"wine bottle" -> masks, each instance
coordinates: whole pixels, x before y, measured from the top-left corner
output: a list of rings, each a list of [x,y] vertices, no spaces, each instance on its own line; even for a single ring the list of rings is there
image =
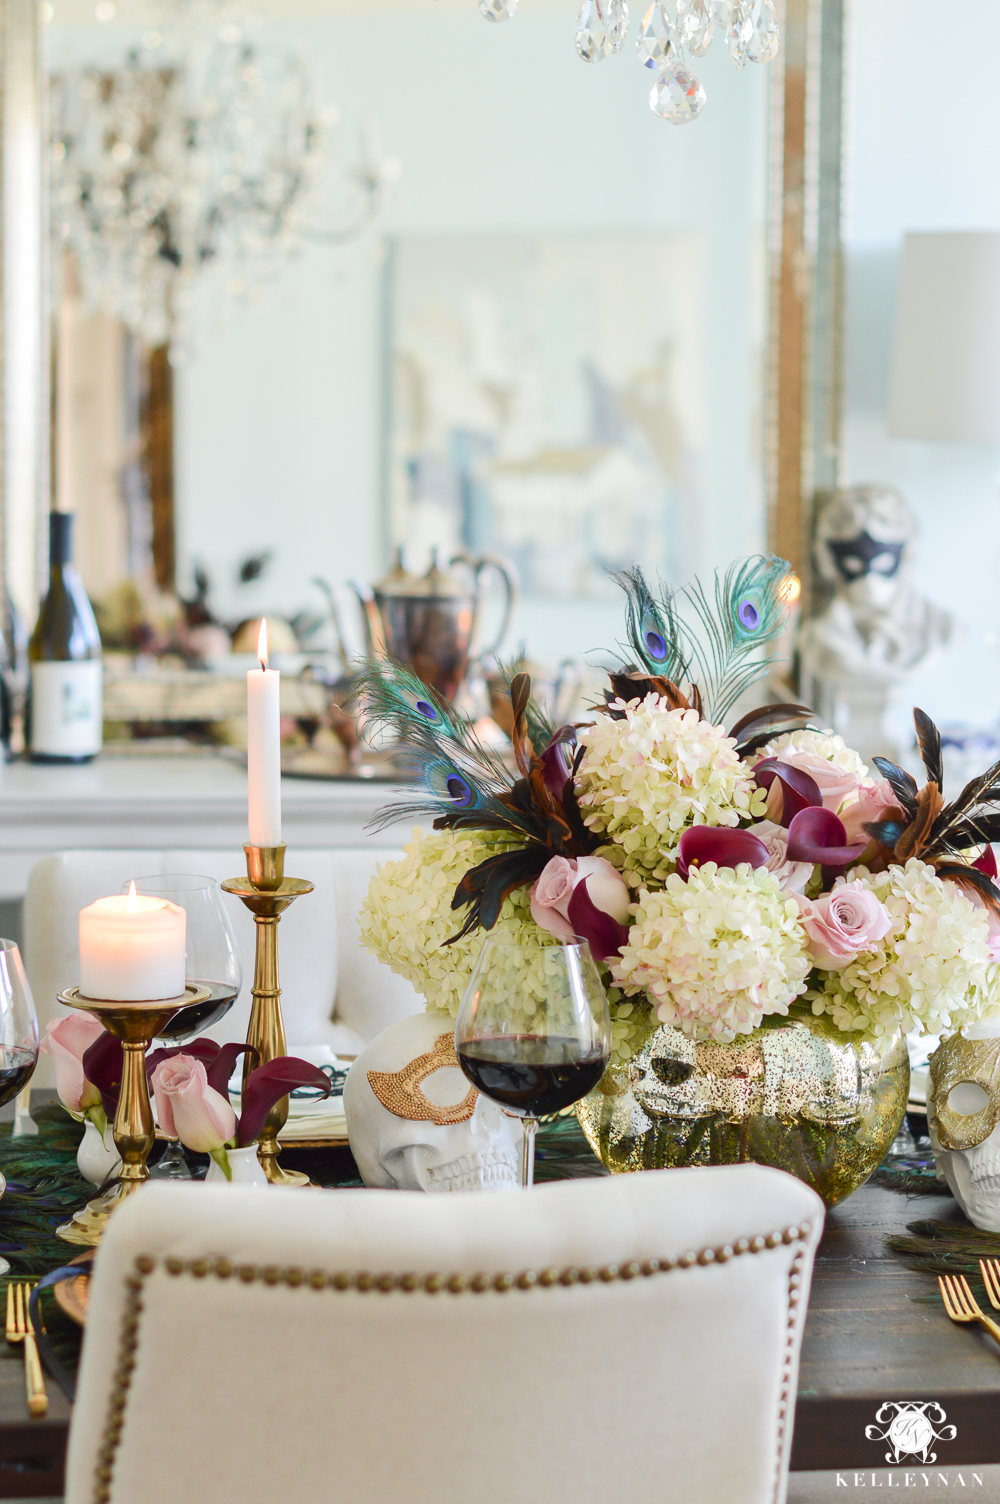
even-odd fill
[[[53,763],[76,763],[92,760],[100,751],[102,740],[102,668],[100,636],[90,603],[72,561],[72,514],[53,511],[50,515],[50,585],[29,645],[29,689],[27,742],[31,761]]]

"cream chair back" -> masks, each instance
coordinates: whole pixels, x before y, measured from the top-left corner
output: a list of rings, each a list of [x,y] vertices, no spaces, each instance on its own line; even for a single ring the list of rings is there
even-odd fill
[[[323,851],[311,849],[294,852],[294,875],[313,882],[315,892],[291,905],[282,918],[279,936],[279,957],[283,1012],[288,1046],[327,1043],[342,1053],[353,1054],[392,1021],[420,1009],[424,1005],[409,984],[361,950],[356,917],[375,866],[395,853],[372,849]],[[64,1011],[56,1001],[57,993],[79,979],[78,911],[99,897],[116,893],[128,879],[175,873],[198,873],[220,880],[238,874],[239,864],[233,854],[215,850],[85,850],[64,852],[40,859],[30,874],[24,909],[24,956],[41,1024]],[[224,895],[242,953],[244,976],[243,988],[232,1010],[209,1034],[220,1041],[245,1039],[249,1016],[256,930],[251,915],[237,899]],[[43,1056],[32,1085],[50,1085],[49,1062]]]
[[[651,1172],[542,1186],[529,1193],[427,1196],[368,1190],[309,1192],[161,1185],[146,1188],[114,1215],[98,1253],[69,1449],[66,1504],[173,1504],[186,1499],[251,1504],[471,1504],[780,1504],[784,1500],[804,1310],[824,1210],[816,1194],[788,1175],[757,1166]]]

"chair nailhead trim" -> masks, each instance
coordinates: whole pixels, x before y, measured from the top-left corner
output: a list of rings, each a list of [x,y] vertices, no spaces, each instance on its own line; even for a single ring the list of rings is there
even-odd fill
[[[173,1255],[162,1259],[162,1270],[171,1277],[231,1279],[235,1274],[242,1283],[298,1289],[391,1293],[505,1293],[579,1284],[628,1282],[682,1269],[728,1262],[732,1258],[798,1243],[789,1274],[786,1348],[778,1410],[778,1470],[775,1481],[775,1498],[787,1441],[786,1422],[805,1248],[811,1225],[805,1223],[715,1248],[688,1251],[676,1257],[595,1266],[555,1268],[489,1274],[391,1273],[309,1270],[296,1266],[233,1264],[229,1259],[201,1257],[187,1261]],[[127,1399],[136,1362],[145,1281],[157,1271],[158,1259],[144,1253],[134,1260],[134,1273],[125,1279],[126,1297],[120,1331],[119,1352],[95,1473],[92,1504],[110,1504],[114,1464],[127,1413]]]

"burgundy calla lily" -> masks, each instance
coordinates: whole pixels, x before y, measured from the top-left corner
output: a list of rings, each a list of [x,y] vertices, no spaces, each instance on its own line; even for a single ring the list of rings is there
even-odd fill
[[[987,843],[981,856],[971,865],[996,881],[998,877],[998,868],[995,853],[992,845]]]
[[[866,843],[848,846],[845,827],[838,816],[828,809],[811,807],[802,810],[794,816],[789,827],[787,850],[788,860],[794,862],[817,863],[829,868],[843,868],[857,860],[865,849]]]
[[[595,906],[587,891],[588,878],[577,883],[569,900],[567,909],[568,919],[576,934],[588,942],[595,961],[600,964],[612,957],[619,957],[628,937],[628,929],[611,915]]]
[[[282,1056],[258,1067],[249,1074],[241,1100],[241,1113],[237,1126],[237,1147],[246,1147],[258,1138],[270,1110],[279,1099],[298,1087],[307,1086],[323,1089],[324,1096],[330,1096],[331,1081],[321,1069],[297,1057]]]
[[[780,824],[789,829],[794,817],[802,810],[814,807],[822,807],[823,801],[819,786],[811,776],[798,768],[774,757],[763,760],[752,769],[758,786],[768,791],[776,778],[781,782],[782,804]]]
[[[568,725],[561,728],[556,732],[545,749],[540,755],[546,786],[560,799],[572,770],[572,748],[576,741],[576,728]]]
[[[100,1091],[104,1110],[110,1122],[115,1117],[120,1093],[123,1070],[123,1050],[121,1042],[106,1031],[84,1052],[81,1062],[85,1079]]]
[[[698,867],[711,862],[719,867],[734,868],[743,863],[755,869],[766,865],[769,858],[768,848],[759,838],[747,831],[705,826],[693,826],[686,830],[680,839],[676,870],[686,880],[691,866]]]

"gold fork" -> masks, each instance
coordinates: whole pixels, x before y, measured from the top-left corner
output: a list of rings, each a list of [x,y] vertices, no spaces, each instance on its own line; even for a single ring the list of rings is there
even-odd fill
[[[964,1276],[939,1276],[938,1281],[947,1315],[953,1321],[959,1323],[979,1322],[987,1329],[996,1342],[1000,1345],[1000,1327],[981,1311]]]
[[[979,1259],[981,1273],[988,1297],[992,1306],[1000,1311],[1000,1260],[994,1259]]]
[[[19,1283],[15,1285],[8,1283],[6,1333],[7,1341],[13,1343],[23,1341],[24,1345],[26,1392],[29,1414],[35,1419],[47,1414],[48,1402],[43,1373],[34,1333],[29,1319],[28,1302],[33,1286]]]

